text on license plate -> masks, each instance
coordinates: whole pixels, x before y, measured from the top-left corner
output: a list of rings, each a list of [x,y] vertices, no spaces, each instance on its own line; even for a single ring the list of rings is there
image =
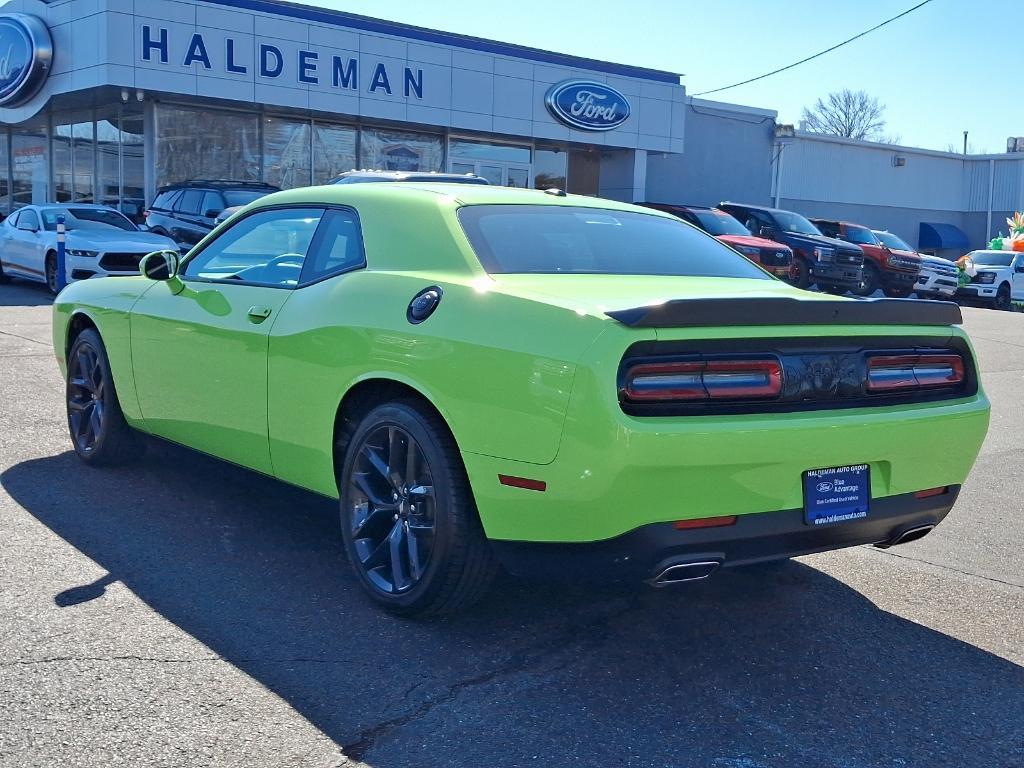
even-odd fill
[[[803,474],[804,498],[804,520],[807,525],[819,525],[851,521],[864,518],[868,515],[870,495],[869,467],[866,463],[839,467],[809,470]]]

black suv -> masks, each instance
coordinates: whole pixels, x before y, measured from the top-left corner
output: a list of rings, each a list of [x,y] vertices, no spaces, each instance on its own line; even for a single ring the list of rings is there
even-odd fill
[[[798,213],[761,206],[723,202],[717,207],[735,217],[754,234],[789,246],[793,252],[793,266],[791,283],[804,289],[815,283],[822,290],[832,293],[841,293],[859,288],[863,279],[864,252],[859,246],[823,235],[810,221]]]
[[[181,245],[192,247],[214,228],[218,216],[227,208],[236,209],[273,192],[280,191],[278,187],[263,183],[214,180],[197,180],[167,186],[160,189],[153,203],[145,213],[145,223],[151,231],[171,238]]]

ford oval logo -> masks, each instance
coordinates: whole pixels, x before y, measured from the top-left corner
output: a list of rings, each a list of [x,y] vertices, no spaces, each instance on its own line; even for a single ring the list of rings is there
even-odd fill
[[[833,484],[827,481],[818,483],[816,487],[817,491],[822,493],[832,491],[833,489]]]
[[[37,93],[48,75],[52,59],[52,41],[46,25],[37,17],[24,14],[0,14],[0,107],[14,107],[24,103]]]
[[[549,111],[555,118],[572,128],[589,131],[607,131],[616,128],[624,123],[630,115],[630,106],[628,100],[620,92],[602,83],[579,80],[571,80],[555,84],[547,92],[545,102]]]

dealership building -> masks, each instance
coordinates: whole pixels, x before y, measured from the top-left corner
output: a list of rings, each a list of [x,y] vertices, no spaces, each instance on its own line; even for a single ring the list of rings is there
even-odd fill
[[[137,219],[162,185],[197,179],[263,181],[285,188],[321,183],[350,168],[472,172],[505,186],[549,188],[622,200],[713,205],[724,200],[785,207],[809,215],[850,220],[895,232],[920,249],[952,256],[984,245],[1011,211],[1024,208],[1024,154],[966,156],[819,136],[779,127],[776,111],[690,98],[675,73],[594,60],[274,0],[10,0],[0,7],[0,214],[27,203],[93,201],[114,205]]]

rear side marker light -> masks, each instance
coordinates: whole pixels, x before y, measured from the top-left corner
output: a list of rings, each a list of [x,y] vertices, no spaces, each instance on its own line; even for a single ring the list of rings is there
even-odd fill
[[[639,402],[662,401],[728,401],[777,398],[782,390],[782,367],[778,359],[771,359],[690,361],[638,364],[629,369],[626,375],[624,393],[628,400]]]
[[[514,476],[499,474],[498,477],[499,481],[502,485],[536,491],[542,492],[546,491],[546,482],[544,481]]]
[[[706,528],[730,526],[736,523],[738,517],[733,515],[731,516],[726,516],[703,518],[677,521],[672,525],[675,529],[680,530]]]
[[[923,499],[943,495],[948,492],[948,486],[934,488],[918,491],[914,493],[914,497],[918,499]]]
[[[920,355],[881,355],[869,357],[867,368],[867,388],[869,392],[885,392],[955,386],[964,382],[964,366],[962,356],[955,354],[924,354]]]

